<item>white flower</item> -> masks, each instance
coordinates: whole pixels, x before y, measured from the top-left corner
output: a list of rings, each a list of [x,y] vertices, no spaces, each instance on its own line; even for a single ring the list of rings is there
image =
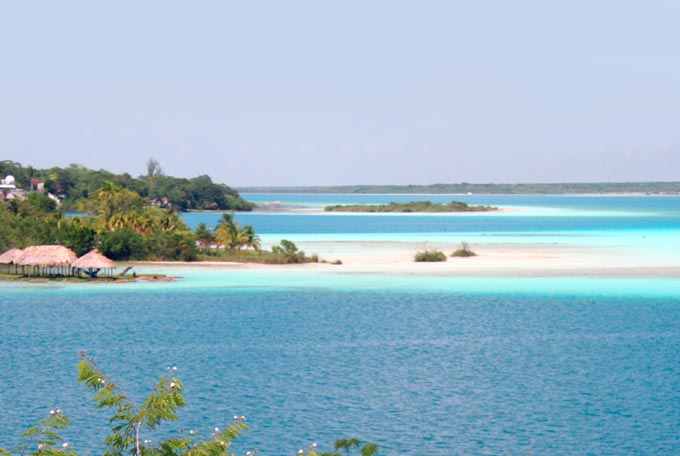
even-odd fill
[[[172,382],[169,384],[170,388],[175,388],[176,384],[175,382]]]
[[[70,444],[67,442],[65,442],[62,444],[62,448],[66,449],[69,448]]]
[[[56,413],[57,412],[53,409],[51,409],[49,413],[51,414],[49,415],[55,415]]]

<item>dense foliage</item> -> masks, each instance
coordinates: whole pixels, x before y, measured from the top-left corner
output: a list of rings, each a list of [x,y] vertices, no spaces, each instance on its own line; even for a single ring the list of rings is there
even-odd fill
[[[479,206],[471,206],[464,202],[456,201],[447,204],[435,203],[428,201],[413,201],[415,202],[401,203],[391,202],[387,204],[334,205],[325,207],[325,211],[334,212],[373,212],[384,213],[399,212],[403,213],[418,212],[477,212],[496,211],[498,207],[481,205]]]
[[[22,248],[32,245],[46,245],[59,244],[71,248],[76,254],[81,255],[96,247],[105,255],[114,260],[141,260],[148,259],[171,260],[193,260],[196,256],[195,238],[186,225],[173,210],[150,206],[138,193],[106,181],[101,188],[93,192],[89,198],[81,201],[81,205],[91,216],[67,217],[48,196],[40,193],[29,193],[24,201],[12,200],[5,202],[0,201],[0,224],[2,231],[0,238],[0,253],[14,247]]]
[[[0,161],[0,176],[4,177],[8,175],[15,176],[17,187],[28,190],[32,188],[32,179],[37,179],[44,184],[45,190],[61,198],[65,210],[77,209],[82,202],[93,197],[96,192],[108,182],[124,189],[132,191],[159,207],[170,208],[181,211],[194,210],[252,210],[254,205],[240,197],[237,191],[225,185],[214,183],[209,176],[205,175],[189,179],[167,176],[163,174],[157,162],[149,160],[155,162],[155,166],[149,167],[147,175],[135,178],[126,173],[115,174],[105,170],[90,170],[80,165],[72,164],[65,168],[55,167],[47,169],[39,169],[10,161]]]
[[[47,195],[35,192],[28,193],[25,200],[0,201],[0,225],[3,231],[0,237],[0,253],[15,247],[22,248],[33,245],[47,245],[58,244],[71,248],[79,256],[96,247],[107,257],[114,260],[171,260],[190,261],[201,259],[279,264],[319,262],[318,256],[308,256],[289,240],[283,240],[270,251],[262,250],[260,240],[252,225],[243,225],[235,220],[231,213],[224,213],[214,232],[200,222],[193,233],[178,215],[170,209],[152,206],[136,192],[107,181],[87,199],[80,200],[79,209],[89,215],[68,217]]]
[[[150,395],[140,404],[134,402],[113,379],[106,375],[86,353],[80,353],[84,357],[78,365],[78,381],[94,393],[95,408],[110,410],[113,416],[108,420],[111,427],[109,435],[102,440],[106,448],[103,456],[120,456],[124,455],[147,456],[234,456],[231,446],[248,428],[244,416],[236,416],[224,425],[212,428],[206,438],[198,432],[178,430],[167,432],[168,437],[156,441],[150,438],[155,431],[179,420],[178,411],[187,404],[183,394],[184,386],[175,375],[177,367],[169,367],[166,374],[157,383]],[[89,450],[73,448],[60,433],[71,424],[61,409],[52,409],[48,416],[22,434],[26,443],[15,449],[15,454],[76,456],[90,454]],[[371,443],[363,445],[358,439],[337,439],[333,449],[344,451],[346,456],[356,447],[362,456],[372,456],[378,452],[378,445]],[[319,453],[314,442],[307,449],[298,451],[298,455],[315,456],[343,456],[339,453]],[[0,456],[13,456],[9,450],[0,448]],[[248,451],[247,456],[254,455],[256,451]]]

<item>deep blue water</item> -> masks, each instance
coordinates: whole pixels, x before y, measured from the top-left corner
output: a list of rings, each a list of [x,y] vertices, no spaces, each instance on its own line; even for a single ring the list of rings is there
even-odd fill
[[[92,410],[89,395],[75,380],[79,350],[87,350],[133,397],[141,398],[170,364],[178,366],[189,403],[182,417],[186,428],[206,433],[236,414],[246,415],[251,428],[237,454],[256,447],[262,455],[291,455],[314,440],[327,450],[335,438],[353,436],[380,444],[384,455],[528,454],[609,455],[648,454],[680,454],[680,294],[677,280],[558,278],[506,279],[383,276],[335,274],[195,270],[176,283],[97,286],[0,284],[0,447],[15,445],[15,436],[57,406],[70,415],[74,429],[65,436],[82,453],[101,454],[105,416]],[[264,235],[325,235],[329,238],[427,238],[426,233],[478,233],[477,241],[551,235],[550,241],[641,246],[649,251],[680,255],[680,197],[627,197],[452,195],[253,195],[255,201],[280,201],[283,206],[302,210],[343,203],[462,199],[472,204],[490,204],[521,209],[516,213],[456,215],[347,215],[250,213],[235,216]],[[192,213],[184,216],[191,226],[202,221],[214,226],[220,214]]]
[[[12,437],[57,405],[70,415],[78,432],[65,435],[78,449],[100,450],[102,414],[92,413],[87,392],[74,381],[78,351],[87,350],[134,398],[151,388],[154,377],[162,375],[166,365],[177,365],[190,403],[184,414],[186,429],[209,430],[235,414],[246,414],[251,428],[239,453],[256,446],[262,455],[290,455],[314,440],[326,447],[336,438],[349,435],[379,443],[383,454],[527,454],[621,455],[680,453],[680,308],[677,299],[506,294],[311,290],[219,289],[174,290],[170,286],[153,291],[96,289],[80,290],[6,287],[0,296],[0,446],[13,444]]]

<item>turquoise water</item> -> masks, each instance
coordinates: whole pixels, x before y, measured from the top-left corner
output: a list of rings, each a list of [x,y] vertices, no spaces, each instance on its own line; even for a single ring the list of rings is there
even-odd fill
[[[80,451],[101,454],[104,416],[92,410],[88,394],[74,380],[79,350],[87,350],[134,397],[140,398],[169,365],[177,365],[190,403],[182,417],[186,428],[206,433],[236,414],[245,414],[252,429],[238,448],[238,455],[256,446],[263,455],[291,455],[314,440],[327,449],[337,437],[352,436],[379,443],[385,455],[524,454],[616,455],[680,454],[680,279],[555,278],[464,278],[343,273],[341,269],[249,269],[148,266],[149,271],[182,276],[175,283],[94,284],[0,284],[0,447],[14,445],[16,435],[56,406],[70,415],[74,428],[65,436]],[[533,197],[481,197],[475,203],[529,208],[523,214],[438,216],[367,216],[300,214],[238,214],[265,236],[333,240],[374,240],[445,239],[463,233],[476,242],[535,242],[537,238],[562,243],[655,248],[675,252],[680,228],[677,198]],[[352,202],[355,196],[268,196],[269,200],[300,203],[301,211],[327,199]],[[215,214],[188,214],[191,223]],[[394,199],[380,195],[375,201]]]
[[[318,242],[347,241],[437,242],[457,243],[466,240],[474,245],[523,244],[547,243],[572,247],[589,246],[613,247],[625,252],[663,258],[680,258],[680,196],[584,196],[554,195],[536,196],[514,195],[358,195],[248,194],[248,198],[258,203],[279,201],[282,208],[294,210],[280,213],[262,212],[235,214],[236,219],[247,224],[253,224],[266,245],[274,244],[284,237],[298,243],[310,240]],[[463,200],[471,204],[494,205],[507,210],[501,212],[461,214],[354,214],[317,212],[328,204],[377,204],[391,201],[406,202],[414,200],[430,200],[436,202]],[[192,228],[201,221],[214,228],[221,215],[214,213],[188,213],[183,217]]]

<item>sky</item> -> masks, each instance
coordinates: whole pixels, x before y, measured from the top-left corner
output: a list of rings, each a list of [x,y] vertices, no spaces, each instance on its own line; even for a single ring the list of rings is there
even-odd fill
[[[167,175],[186,177],[208,174],[216,181],[235,186],[297,186],[302,185],[644,181],[679,181],[680,169],[680,0],[475,0],[214,1],[19,1],[0,4],[0,158],[40,168],[76,164],[136,175],[145,174],[147,158],[157,158]]]

